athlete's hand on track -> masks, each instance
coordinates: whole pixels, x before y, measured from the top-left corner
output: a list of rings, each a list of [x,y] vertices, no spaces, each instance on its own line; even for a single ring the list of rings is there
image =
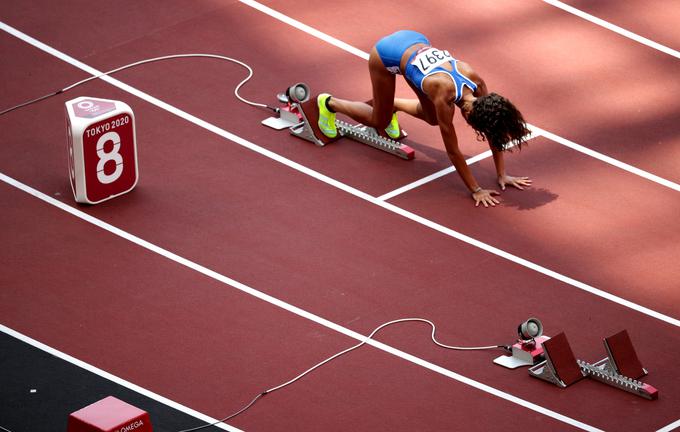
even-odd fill
[[[472,193],[472,196],[475,201],[475,206],[479,206],[480,202],[485,206],[483,207],[488,207],[489,205],[494,206],[500,203],[497,199],[492,196],[501,194],[495,190],[491,190],[481,189],[476,192]]]
[[[517,177],[505,175],[498,178],[498,183],[503,191],[506,189],[506,184],[522,190],[526,187],[531,186],[532,180],[527,177]]]

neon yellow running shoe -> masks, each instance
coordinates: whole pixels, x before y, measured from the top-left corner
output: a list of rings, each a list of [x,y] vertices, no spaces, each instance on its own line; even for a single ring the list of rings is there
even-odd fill
[[[401,130],[399,126],[397,115],[396,111],[393,115],[391,122],[385,130],[385,131],[388,135],[390,138],[395,139],[399,138],[401,134]]]
[[[326,101],[332,96],[326,93],[318,94],[317,100],[318,110],[319,110],[318,125],[320,129],[324,135],[330,138],[335,138],[337,135],[337,128],[335,123],[336,117],[336,113],[331,112],[326,105]]]

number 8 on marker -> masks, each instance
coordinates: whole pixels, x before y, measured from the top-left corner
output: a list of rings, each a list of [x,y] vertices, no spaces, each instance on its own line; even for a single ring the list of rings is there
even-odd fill
[[[103,184],[109,184],[114,182],[120,177],[123,171],[123,158],[119,152],[121,144],[119,134],[115,132],[107,132],[98,139],[96,146],[96,152],[99,159],[97,165],[97,179]],[[106,174],[104,170],[106,163],[112,160],[116,165],[114,172],[110,174]],[[113,141],[113,149],[109,152],[105,152],[104,146],[109,141]]]
[[[96,204],[128,192],[134,188],[138,180],[137,157],[134,119],[134,115],[128,105],[120,101],[101,99],[83,96],[65,103],[67,119],[67,145],[69,149],[70,175],[71,184],[76,201],[80,203]]]

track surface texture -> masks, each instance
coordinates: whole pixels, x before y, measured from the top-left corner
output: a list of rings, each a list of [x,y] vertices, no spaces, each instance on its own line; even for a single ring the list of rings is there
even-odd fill
[[[547,336],[565,332],[578,359],[594,362],[606,356],[602,340],[626,328],[649,375],[642,379],[660,390],[659,400],[649,401],[588,379],[563,389],[529,377],[525,368],[509,370],[491,363],[502,351],[451,351],[433,345],[426,324],[398,323],[377,333],[376,340],[327,364],[294,383],[259,400],[252,408],[220,427],[231,431],[426,431],[575,430],[658,431],[680,426],[680,375],[676,369],[680,352],[680,170],[680,59],[543,1],[408,2],[220,1],[0,1],[0,6],[0,110],[46,94],[92,75],[144,59],[174,54],[207,53],[231,57],[251,65],[255,74],[240,92],[250,100],[276,105],[275,95],[294,83],[305,82],[314,90],[357,101],[371,98],[366,56],[378,38],[404,27],[423,32],[437,45],[474,66],[492,90],[511,98],[538,133],[525,147],[505,155],[508,173],[532,177],[531,189],[503,191],[497,208],[476,208],[457,173],[449,173],[398,194],[391,192],[450,167],[438,129],[406,116],[399,117],[417,157],[409,162],[346,139],[322,147],[259,124],[272,112],[239,102],[232,90],[248,73],[240,65],[213,59],[176,59],[139,66],[0,116],[0,326],[1,331],[0,425],[14,432],[63,430],[68,413],[112,393],[150,408],[155,430],[172,431],[235,413],[260,392],[289,380],[320,361],[359,342],[382,322],[418,316],[435,322],[439,341],[456,346],[503,345],[514,343],[517,325],[532,315],[541,319]],[[135,112],[140,181],[132,192],[91,207],[75,203],[68,179],[64,103],[81,95],[126,102]],[[676,51],[680,46],[677,29],[680,7],[673,1],[592,2],[574,0],[563,3]],[[488,150],[457,113],[454,120],[462,152],[469,158]],[[496,187],[492,158],[483,158],[470,168],[482,186]],[[49,406],[64,423],[53,424],[33,412]],[[55,397],[23,403],[33,388]],[[396,96],[413,97],[399,76]],[[56,397],[55,386],[73,394],[73,398]]]

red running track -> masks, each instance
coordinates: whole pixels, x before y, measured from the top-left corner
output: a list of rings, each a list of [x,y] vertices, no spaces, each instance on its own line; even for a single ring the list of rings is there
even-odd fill
[[[426,327],[406,324],[386,330],[377,339],[422,359],[588,425],[607,430],[656,430],[677,420],[680,381],[674,367],[680,346],[677,326],[614,303],[426,227],[243,148],[101,81],[0,118],[3,131],[0,172],[72,206],[63,145],[63,102],[82,94],[127,101],[137,113],[141,180],[135,192],[98,206],[76,208],[214,271],[364,335],[384,321],[418,315],[436,322],[442,342],[460,345],[508,343],[518,322],[533,314],[545,322],[547,335],[565,330],[578,357],[593,361],[603,357],[601,339],[627,327],[649,374],[649,382],[661,389],[661,399],[652,403],[589,381],[564,390],[490,364],[496,353],[447,352],[431,345]],[[356,341],[241,292],[86,223],[5,184],[1,187],[3,254],[1,323],[69,354],[217,418],[235,410],[260,391],[283,381]],[[414,11],[389,1],[368,6],[336,1],[330,23],[312,2],[273,2],[268,5],[366,52],[381,34],[409,25],[472,64],[493,88],[513,98],[533,124],[677,183],[677,102],[671,98],[678,61],[539,2],[521,2],[500,10],[491,2],[452,8],[433,2]],[[536,178],[533,190],[504,192],[501,208],[475,210],[454,173],[390,200],[394,205],[538,264],[678,320],[678,202],[675,191],[607,165],[542,137],[508,158],[509,170]],[[242,92],[251,99],[267,101],[292,82],[305,81],[313,88],[363,100],[369,92],[365,61],[240,3],[174,2],[157,12],[153,4],[55,6],[48,2],[4,8],[2,21],[100,70],[159,55],[192,52],[220,53],[245,61],[255,68],[255,78]],[[565,429],[574,427],[367,346],[328,365],[294,385],[263,400],[232,423],[243,430],[439,430]],[[408,163],[350,141],[322,148],[258,125],[267,114],[237,102],[230,93],[244,74],[236,65],[204,60],[157,63],[117,74],[120,80],[230,132],[376,197],[449,166],[435,129],[404,119],[417,159]],[[58,89],[85,76],[83,72],[4,33],[0,45],[9,66],[0,71],[2,82],[11,83],[2,99],[5,106]],[[459,121],[462,150],[471,156],[485,149]],[[479,180],[491,185],[493,170],[488,159],[473,168]],[[628,94],[647,94],[658,103],[635,99]]]

